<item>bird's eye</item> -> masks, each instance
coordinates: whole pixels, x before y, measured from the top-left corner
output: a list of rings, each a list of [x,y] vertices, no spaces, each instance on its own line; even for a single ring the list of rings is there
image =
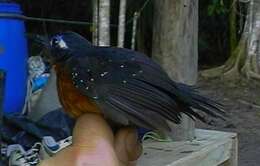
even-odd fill
[[[52,47],[53,46],[58,45],[59,41],[57,38],[53,38],[51,42]]]
[[[68,48],[66,43],[62,37],[60,36],[52,38],[51,43],[50,43],[52,47],[63,49],[67,49]]]

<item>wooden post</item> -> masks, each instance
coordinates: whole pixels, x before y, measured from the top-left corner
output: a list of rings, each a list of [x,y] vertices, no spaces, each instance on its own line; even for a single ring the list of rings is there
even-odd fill
[[[92,32],[92,42],[94,45],[98,45],[98,27],[99,15],[98,6],[99,8],[98,1],[99,0],[92,0],[93,6],[93,22],[92,29],[93,27]]]
[[[198,50],[198,0],[184,0],[180,1],[164,0],[154,0],[154,10],[153,47],[152,54],[154,59],[161,64],[163,68],[167,71],[169,76],[173,79],[177,81],[185,83],[190,85],[194,85],[197,80],[197,72]],[[173,125],[173,137],[177,140],[191,140],[195,138],[194,131],[194,123],[191,119],[183,115],[182,124],[178,126]]]
[[[99,0],[99,29],[98,27],[99,35],[99,46],[110,46],[110,0]]]
[[[126,6],[126,2],[128,1],[124,0],[120,0],[119,18],[118,36],[118,47],[122,47],[122,48],[124,47],[125,31],[125,20]]]
[[[136,32],[137,26],[137,22],[139,15],[138,11],[137,13],[136,11],[134,14],[133,24],[132,33],[131,48],[131,49],[135,50],[136,38]]]

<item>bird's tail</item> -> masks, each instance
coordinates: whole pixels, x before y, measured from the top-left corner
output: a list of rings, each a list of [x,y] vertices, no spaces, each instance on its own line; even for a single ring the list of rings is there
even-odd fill
[[[148,78],[143,79],[142,81],[149,85],[166,94],[170,97],[161,100],[166,100],[177,104],[172,108],[176,109],[169,115],[175,115],[179,113],[183,113],[193,119],[198,119],[203,122],[209,124],[213,121],[207,121],[208,117],[204,115],[208,115],[215,118],[219,118],[223,120],[225,120],[225,113],[222,105],[215,101],[209,98],[200,95],[196,88],[185,84],[175,82],[170,79],[165,79],[159,76],[157,76],[161,78],[159,79],[151,79],[151,77],[147,76]],[[173,121],[176,123],[180,123],[181,119],[177,115],[177,121]]]
[[[187,115],[193,119],[196,118],[202,121],[202,122],[210,124],[210,121],[207,120],[205,114],[209,115],[215,118],[219,118],[223,120],[225,120],[225,115],[224,106],[221,104],[209,98],[203,96],[199,94],[197,90],[194,87],[179,83],[177,85],[175,82],[174,87],[175,85],[175,90],[174,94],[177,100],[179,100],[180,106],[183,113]]]

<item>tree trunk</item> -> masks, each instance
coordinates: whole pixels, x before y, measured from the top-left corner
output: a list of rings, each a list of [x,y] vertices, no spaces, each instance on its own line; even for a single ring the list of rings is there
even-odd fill
[[[98,7],[99,5],[98,0],[92,0],[93,6],[93,27],[92,31],[93,29],[92,34],[92,42],[94,45],[98,45],[98,26],[99,14]]]
[[[99,46],[109,46],[110,44],[110,0],[99,0]]]
[[[153,25],[153,13],[154,15],[153,1],[150,1],[143,11],[140,13],[140,17],[138,18],[138,22],[136,40],[136,48],[138,51],[143,53],[151,57],[152,53],[152,42],[146,42],[148,41],[152,41]]]
[[[207,77],[217,77],[221,76],[226,79],[235,80],[244,76],[248,79],[252,78],[253,79],[260,80],[260,68],[259,70],[260,56],[260,40],[260,0],[251,0],[248,5],[249,5],[248,9],[247,18],[244,27],[243,33],[239,42],[239,43],[232,53],[230,57],[225,64],[219,67],[207,70],[202,72],[202,76]]]
[[[181,82],[191,85],[195,84],[197,80],[198,46],[198,0],[155,0],[154,8],[154,21],[153,44],[153,58],[161,64],[163,68],[167,71],[170,77],[175,80]],[[192,120],[185,116],[183,116],[183,123],[178,127],[174,127],[173,134],[176,140],[185,140],[194,138],[194,124]]]
[[[119,19],[118,35],[118,47],[122,47],[122,48],[124,47],[125,31],[125,24],[126,8],[126,0],[120,0]]]
[[[232,7],[229,14],[229,36],[230,40],[229,38],[230,48],[230,56],[235,49],[236,49],[237,43],[237,28],[236,24],[237,18],[237,12],[236,5],[235,1],[231,0],[233,1],[230,1],[230,6],[232,6]]]
[[[259,42],[260,32],[260,0],[251,0],[249,8],[248,20],[249,24],[248,38],[248,42],[247,57],[245,61],[245,65],[243,66],[242,71],[243,72],[246,74],[247,78],[252,78],[260,80],[259,60],[259,49],[260,40]]]

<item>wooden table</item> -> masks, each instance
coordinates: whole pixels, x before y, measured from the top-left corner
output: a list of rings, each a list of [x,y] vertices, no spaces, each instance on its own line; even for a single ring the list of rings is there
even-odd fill
[[[195,129],[196,140],[191,141],[169,142],[145,142],[143,146],[144,148],[144,152],[142,157],[138,162],[138,166],[220,166],[237,166],[237,157],[238,149],[237,133],[232,133],[216,131],[197,129]]]

